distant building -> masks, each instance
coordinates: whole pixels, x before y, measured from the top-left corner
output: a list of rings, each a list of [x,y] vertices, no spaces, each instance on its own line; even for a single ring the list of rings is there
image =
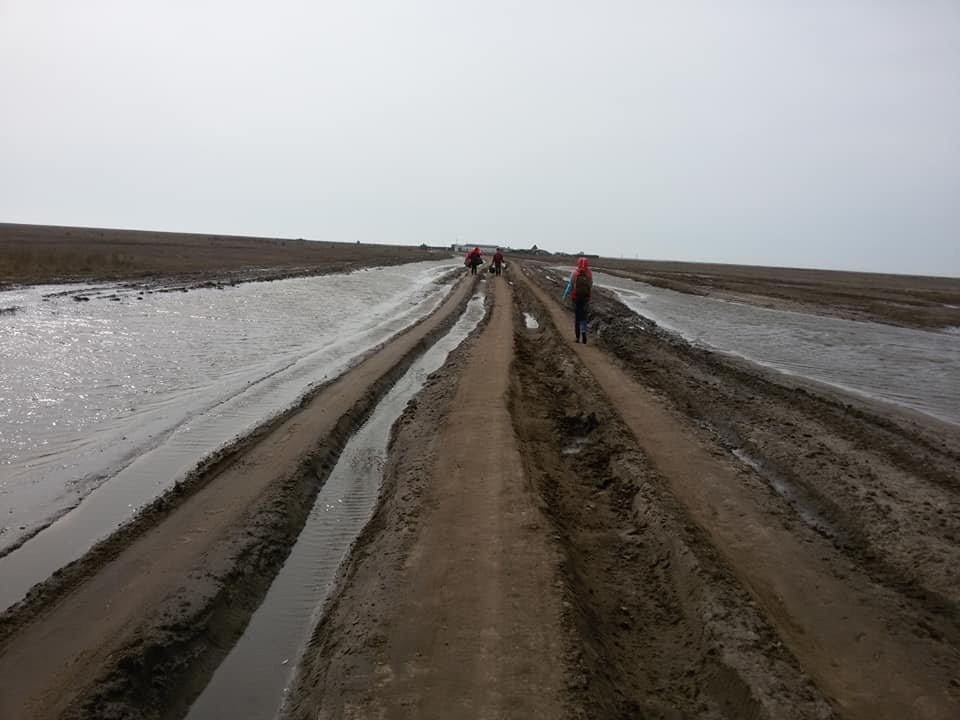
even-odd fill
[[[452,244],[451,249],[455,252],[459,252],[466,253],[471,251],[478,246],[484,255],[491,255],[496,252],[498,246],[470,245],[472,244]],[[507,249],[503,249],[505,253]]]

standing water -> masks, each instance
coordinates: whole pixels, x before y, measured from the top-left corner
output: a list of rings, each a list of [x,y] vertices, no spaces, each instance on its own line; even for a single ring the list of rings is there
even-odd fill
[[[19,599],[34,584],[72,560],[185,475],[205,457],[297,402],[311,388],[342,373],[366,352],[433,310],[451,288],[439,280],[455,265],[445,260],[342,274],[245,284],[230,289],[146,294],[102,292],[121,299],[78,302],[59,285],[0,293],[0,306],[21,306],[21,311],[0,317],[0,551],[40,528],[50,525],[0,560],[0,610]],[[97,293],[97,289],[77,287],[74,292]]]
[[[952,423],[960,423],[960,335],[944,332],[932,332],[767,308],[681,293],[652,286],[637,281],[594,272],[596,284],[613,290],[626,306],[692,342],[737,355],[784,372],[802,376],[865,396],[907,407]]]
[[[319,494],[302,532],[285,563],[241,637],[190,710],[188,720],[207,720],[245,717],[257,720],[269,720],[279,713],[296,666],[334,582],[340,564],[371,515],[378,496],[391,428],[410,399],[420,391],[427,376],[443,365],[447,357],[476,327],[484,315],[483,298],[475,295],[453,329],[419,358],[381,401],[369,419],[349,441]]]

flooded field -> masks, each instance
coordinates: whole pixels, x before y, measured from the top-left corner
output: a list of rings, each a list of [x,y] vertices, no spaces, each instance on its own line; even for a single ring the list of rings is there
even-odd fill
[[[0,293],[0,307],[20,307],[0,320],[0,552],[30,535],[107,483],[111,490],[99,504],[93,496],[18,551],[0,560],[5,592],[10,586],[4,565],[36,542],[43,566],[51,570],[74,557],[143,504],[162,492],[204,457],[294,403],[312,387],[339,374],[365,352],[434,309],[450,287],[440,281],[454,265],[446,261],[414,263],[401,268],[375,268],[351,273],[174,293],[142,293],[101,286],[40,286]],[[23,561],[36,575],[45,572],[24,554]],[[89,516],[81,519],[79,509],[88,506]]]
[[[952,423],[960,423],[960,336],[953,333],[917,330],[766,308],[685,294],[598,272],[594,276],[598,284],[615,292],[621,301],[636,312],[677,333],[689,341],[719,351],[735,354],[778,370],[826,383],[861,395],[903,406]]]

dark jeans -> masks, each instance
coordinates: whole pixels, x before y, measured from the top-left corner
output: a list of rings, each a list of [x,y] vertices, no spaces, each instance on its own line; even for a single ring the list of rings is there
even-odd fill
[[[503,266],[499,263],[495,263],[494,266],[495,273],[497,276],[501,275],[502,267]]]
[[[587,330],[588,300],[582,300],[578,299],[574,301],[575,327],[575,334],[578,338],[582,334],[586,334]]]
[[[470,265],[471,269],[471,274],[477,274],[478,265],[476,264],[472,264]]]

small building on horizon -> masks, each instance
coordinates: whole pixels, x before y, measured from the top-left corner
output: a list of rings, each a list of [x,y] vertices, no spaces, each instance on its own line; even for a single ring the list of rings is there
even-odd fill
[[[475,247],[479,247],[481,251],[484,255],[491,255],[496,252],[497,248],[500,247],[503,252],[508,252],[507,248],[503,248],[502,246],[492,246],[469,244],[458,244],[456,243],[451,245],[451,251],[466,253],[472,251]]]

